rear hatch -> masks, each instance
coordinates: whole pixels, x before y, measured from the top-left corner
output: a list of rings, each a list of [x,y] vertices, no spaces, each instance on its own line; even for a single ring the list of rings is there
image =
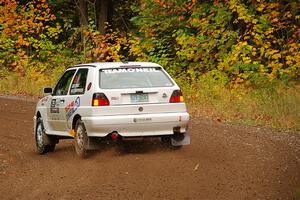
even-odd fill
[[[99,73],[99,86],[102,92],[106,97],[109,102],[109,106],[103,106],[101,110],[101,114],[122,114],[138,114],[155,113],[178,112],[185,112],[185,106],[183,102],[169,103],[170,99],[174,91],[179,91],[179,88],[166,72],[160,67],[125,67],[121,68],[101,69]]]

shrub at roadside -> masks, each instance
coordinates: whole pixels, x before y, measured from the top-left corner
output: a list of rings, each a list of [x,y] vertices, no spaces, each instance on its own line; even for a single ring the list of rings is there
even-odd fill
[[[178,81],[183,90],[189,110],[193,117],[208,117],[221,122],[244,123],[254,125],[262,125],[277,128],[289,128],[300,130],[300,100],[299,85],[293,85],[287,86],[283,81],[275,81],[271,84],[268,80],[262,82],[254,87],[250,85],[241,85],[236,88],[231,88],[225,85],[225,82],[221,75],[217,76],[212,76],[212,74],[206,74],[191,84],[188,84],[180,78]]]

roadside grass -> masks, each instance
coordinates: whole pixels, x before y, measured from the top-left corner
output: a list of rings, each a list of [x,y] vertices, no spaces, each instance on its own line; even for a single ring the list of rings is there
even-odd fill
[[[207,117],[222,122],[236,123],[241,124],[266,126],[276,128],[300,130],[300,85],[288,86],[281,82],[259,85],[261,86],[252,87],[245,85],[240,85],[235,88],[229,88],[221,83],[207,81],[207,77],[205,77],[192,84],[188,84],[178,81],[184,93],[186,99],[188,110],[193,117]]]
[[[47,86],[52,87],[56,84],[55,83],[60,76],[63,72],[65,68],[55,68],[54,70],[46,72],[36,72],[28,71],[23,75],[22,76],[18,74],[13,72],[5,73],[5,75],[0,80],[0,94],[13,95],[24,95],[37,96],[39,97],[44,96],[43,92],[43,88]]]
[[[0,90],[1,94],[18,95],[24,95],[29,94],[27,95],[41,96],[42,94],[42,86],[49,85],[47,84],[49,81],[43,79],[33,80],[28,77],[21,77],[17,75],[13,74],[9,74],[11,75],[7,76],[1,80],[0,81]]]
[[[184,79],[176,79],[181,87],[185,96],[188,110],[192,117],[204,117],[213,119],[221,122],[225,121],[231,123],[266,126],[276,128],[300,130],[300,85],[288,86],[282,82],[272,83],[267,83],[259,84],[254,87],[248,85],[242,84],[237,87],[229,88],[222,79],[215,80],[210,77],[205,76],[189,85]],[[6,74],[5,78],[0,78],[0,94],[19,95],[43,96],[42,88],[46,86],[53,86],[64,69],[60,69],[50,73],[45,73],[33,76],[29,72],[21,77],[13,73]]]
[[[300,198],[300,187],[296,189],[296,195],[299,199]]]

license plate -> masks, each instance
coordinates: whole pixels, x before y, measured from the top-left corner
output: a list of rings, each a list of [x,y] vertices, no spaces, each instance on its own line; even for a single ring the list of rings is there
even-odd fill
[[[131,94],[130,97],[132,103],[147,102],[148,102],[148,94]]]

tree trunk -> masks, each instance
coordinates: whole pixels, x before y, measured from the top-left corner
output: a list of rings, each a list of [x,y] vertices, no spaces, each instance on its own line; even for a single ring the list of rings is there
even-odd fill
[[[86,39],[84,33],[85,30],[87,30],[88,24],[88,11],[87,0],[75,0],[76,7],[79,18],[80,28],[82,44],[82,48],[84,56],[84,61],[85,63],[86,53]]]
[[[108,20],[108,12],[109,8],[110,0],[96,0],[95,3],[96,19],[96,23],[97,29],[101,34],[105,34],[105,24]]]
[[[78,8],[79,18],[80,26],[83,27],[89,26],[88,25],[88,13],[87,0],[77,0],[76,4],[77,10]]]

